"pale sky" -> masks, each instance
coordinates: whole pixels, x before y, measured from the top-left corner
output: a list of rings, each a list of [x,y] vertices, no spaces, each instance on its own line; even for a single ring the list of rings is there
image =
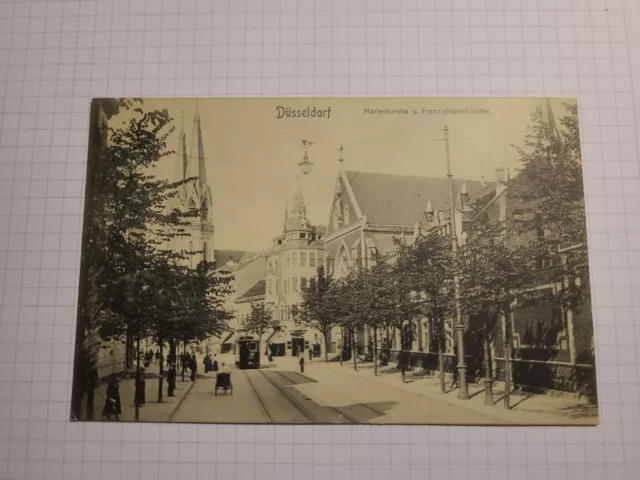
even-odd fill
[[[521,145],[529,124],[530,114],[545,100],[537,98],[471,99],[449,98],[312,98],[306,99],[284,98],[212,98],[208,99],[144,99],[144,109],[168,109],[177,131],[168,139],[168,147],[175,150],[183,111],[189,151],[191,147],[192,124],[197,102],[201,118],[208,179],[212,190],[216,249],[261,251],[271,246],[273,238],[282,231],[285,195],[291,200],[299,183],[304,196],[309,220],[314,224],[327,224],[337,172],[339,148],[343,146],[344,165],[347,170],[422,176],[446,177],[446,161],[443,128],[446,123],[449,128],[452,173],[454,178],[495,180],[495,167],[518,168],[517,154],[510,144]],[[299,109],[308,107],[331,108],[331,118],[276,118],[277,105]],[[487,109],[492,114],[413,114],[413,109]],[[297,165],[303,157],[302,139],[313,142],[307,153],[314,166],[310,174],[302,176]],[[406,108],[409,115],[363,115],[365,109]],[[156,175],[172,177],[176,159],[174,155],[165,160]],[[556,119],[566,114],[562,102],[575,103],[575,99],[550,99]],[[125,112],[111,120],[114,128],[131,113]]]

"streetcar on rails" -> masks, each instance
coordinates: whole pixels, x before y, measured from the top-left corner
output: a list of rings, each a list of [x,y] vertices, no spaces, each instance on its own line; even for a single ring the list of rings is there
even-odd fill
[[[235,354],[235,364],[240,369],[256,369],[260,367],[260,341],[250,337],[239,337],[236,343]]]

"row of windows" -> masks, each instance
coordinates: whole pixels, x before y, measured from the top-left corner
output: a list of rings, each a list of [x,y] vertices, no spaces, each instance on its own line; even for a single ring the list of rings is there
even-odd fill
[[[308,278],[304,277],[300,278],[292,277],[294,278],[284,278],[284,288],[283,292],[280,292],[281,285],[279,279],[272,281],[271,279],[267,280],[267,292],[270,296],[271,294],[290,293],[300,293],[307,287],[314,288],[316,280],[315,277]]]
[[[284,268],[301,267],[316,267],[322,262],[322,256],[317,254],[320,252],[311,251],[307,252],[303,251],[299,252],[295,251],[293,252],[285,253],[284,258]],[[271,259],[269,262],[269,267],[273,272],[278,270],[278,259]]]
[[[317,252],[299,252],[293,252],[289,253],[285,253],[285,268],[296,267],[296,266],[305,267],[313,267],[317,266],[319,259],[317,256]]]
[[[281,321],[292,321],[293,319],[293,306],[281,306],[277,308],[277,319]]]

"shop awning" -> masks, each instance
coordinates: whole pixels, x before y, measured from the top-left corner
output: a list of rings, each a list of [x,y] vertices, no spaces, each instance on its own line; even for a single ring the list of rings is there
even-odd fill
[[[280,332],[281,328],[280,327],[276,327],[271,334],[267,339],[265,343],[268,344],[277,333]]]
[[[225,339],[221,342],[223,344],[234,343],[237,337],[236,332],[229,332]]]

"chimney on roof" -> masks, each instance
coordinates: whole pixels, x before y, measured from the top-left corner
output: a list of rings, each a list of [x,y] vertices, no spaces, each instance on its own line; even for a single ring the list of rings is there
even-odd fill
[[[505,168],[501,166],[496,168],[496,180],[498,184],[504,184],[505,182]]]

